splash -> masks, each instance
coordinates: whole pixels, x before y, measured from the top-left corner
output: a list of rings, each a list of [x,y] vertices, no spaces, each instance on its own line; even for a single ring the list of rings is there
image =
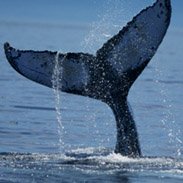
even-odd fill
[[[109,39],[113,37],[114,34],[118,33],[118,32],[123,26],[126,22],[123,15],[125,14],[123,7],[123,2],[119,0],[106,0],[104,6],[98,15],[98,21],[93,22],[90,26],[90,30],[88,34],[81,43],[81,47],[82,47],[84,52],[88,52],[94,54],[95,54],[98,49]],[[101,147],[106,143],[106,144],[110,144],[110,139],[108,138],[104,138],[101,134],[101,133],[98,129],[98,127],[97,114],[101,113],[101,110],[97,108],[93,108],[91,105],[91,101],[88,97],[85,104],[87,113],[84,117],[86,121],[92,121],[93,126],[94,130],[91,133],[91,129],[88,129],[88,132],[93,134],[93,136],[97,138],[92,139],[95,144],[98,142],[98,145]],[[108,127],[114,121],[106,121],[104,125]],[[97,141],[100,139],[100,142]]]
[[[181,157],[182,155],[181,149],[183,145],[183,141],[181,139],[181,131],[177,123],[176,122],[173,112],[172,103],[167,94],[168,93],[164,84],[157,79],[156,78],[156,83],[159,84],[160,88],[160,102],[163,103],[164,106],[166,106],[166,110],[161,114],[163,114],[163,118],[161,120],[162,125],[163,123],[164,128],[167,132],[169,143],[170,144],[175,146],[175,152],[174,152],[176,157]],[[163,72],[162,74],[161,69],[160,71],[156,65],[155,71],[158,78],[163,78]]]
[[[119,0],[107,0],[104,5],[103,10],[104,11],[101,10],[100,14],[98,14],[99,21],[93,22],[91,25],[91,26],[90,30],[88,34],[84,39],[84,40],[81,44],[85,52],[89,52],[95,54],[96,51],[109,39],[121,29],[123,24],[126,22],[123,15],[124,15],[123,2]]]
[[[53,71],[52,80],[52,87],[54,92],[55,100],[56,117],[57,118],[58,126],[59,143],[60,152],[64,146],[63,136],[64,132],[64,127],[62,122],[61,109],[60,90],[62,86],[61,85],[63,69],[61,66],[60,68],[59,57],[61,53],[58,51],[55,57],[55,66]],[[62,58],[61,63],[65,58],[64,56],[63,59]]]

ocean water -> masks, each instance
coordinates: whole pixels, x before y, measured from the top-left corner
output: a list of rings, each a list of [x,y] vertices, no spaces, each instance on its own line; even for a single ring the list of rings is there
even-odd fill
[[[3,43],[8,41],[15,47],[21,49],[48,50],[55,50],[63,52],[74,51],[72,52],[85,51],[95,52],[109,37],[118,32],[119,25],[111,26],[111,22],[106,21],[109,17],[105,16],[102,20],[90,26],[86,24],[79,24],[75,25],[54,23],[12,22],[0,21],[0,28],[0,142],[0,182],[25,182],[31,182],[35,183],[46,182],[113,182],[136,183],[147,182],[151,183],[156,182],[171,182],[178,183],[183,181],[183,115],[182,111],[183,107],[183,74],[182,70],[183,66],[182,58],[183,40],[183,29],[170,28],[164,40],[157,53],[149,65],[135,83],[130,92],[129,96],[129,100],[138,129],[142,151],[144,158],[132,159],[115,154],[113,151],[116,139],[116,130],[114,117],[109,107],[105,104],[98,101],[83,97],[61,93],[59,95],[59,101],[53,90],[37,84],[21,76],[14,71],[6,60],[3,49]],[[59,121],[61,119],[62,129],[60,128]],[[59,115],[57,109],[61,109]]]

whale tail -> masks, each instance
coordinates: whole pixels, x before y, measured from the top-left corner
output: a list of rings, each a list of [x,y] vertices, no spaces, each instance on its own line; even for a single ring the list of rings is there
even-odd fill
[[[46,86],[53,87],[52,78],[55,66],[55,59],[58,55],[58,61],[59,67],[63,69],[60,76],[60,90],[64,92],[85,96],[100,100],[108,104],[112,109],[116,119],[117,131],[117,140],[115,152],[119,153],[126,156],[140,156],[141,154],[136,127],[132,116],[129,110],[127,100],[128,93],[133,83],[147,65],[156,52],[165,35],[170,22],[171,12],[171,7],[170,0],[157,0],[153,5],[143,10],[116,35],[104,44],[102,48],[97,51],[96,55],[92,55],[83,53],[75,53],[57,54],[57,52],[45,51],[26,51],[18,50],[12,47],[7,43],[4,44],[5,53],[8,61],[16,71],[29,79]]]

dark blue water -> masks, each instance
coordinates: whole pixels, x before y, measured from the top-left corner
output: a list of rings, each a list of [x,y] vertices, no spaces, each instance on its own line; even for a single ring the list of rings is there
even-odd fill
[[[59,50],[63,52],[72,51],[88,51],[93,52],[115,32],[118,32],[119,26],[111,26],[112,20],[106,15],[102,19],[91,26],[84,24],[79,24],[75,25],[54,23],[44,23],[0,22],[0,112],[0,182],[96,182],[123,182],[127,183],[146,182],[172,182],[177,183],[183,181],[183,118],[182,110],[183,108],[183,74],[182,70],[183,66],[182,58],[183,40],[183,29],[176,29],[171,27],[163,43],[155,56],[149,65],[133,86],[130,93],[129,99],[134,115],[135,120],[137,124],[141,146],[144,158],[136,159],[131,159],[114,154],[115,138],[116,133],[114,117],[110,109],[104,103],[87,98],[61,93],[61,118],[64,129],[60,138],[60,135],[55,106],[55,97],[54,92],[50,89],[32,82],[17,74],[10,66],[6,60],[3,50],[3,42],[8,41],[15,47],[20,49],[51,50]],[[61,137],[62,143],[59,142]]]

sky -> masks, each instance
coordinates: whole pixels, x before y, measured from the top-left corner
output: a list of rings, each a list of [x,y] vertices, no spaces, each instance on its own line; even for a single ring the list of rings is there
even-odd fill
[[[0,0],[0,22],[50,22],[54,22],[62,24],[89,24],[96,21],[100,21],[101,17],[105,14],[110,18],[110,16],[115,16],[117,20],[121,19],[121,22],[129,21],[134,15],[147,6],[152,4],[156,0],[51,0]],[[183,28],[183,0],[172,0],[172,21],[171,26],[178,28]]]

